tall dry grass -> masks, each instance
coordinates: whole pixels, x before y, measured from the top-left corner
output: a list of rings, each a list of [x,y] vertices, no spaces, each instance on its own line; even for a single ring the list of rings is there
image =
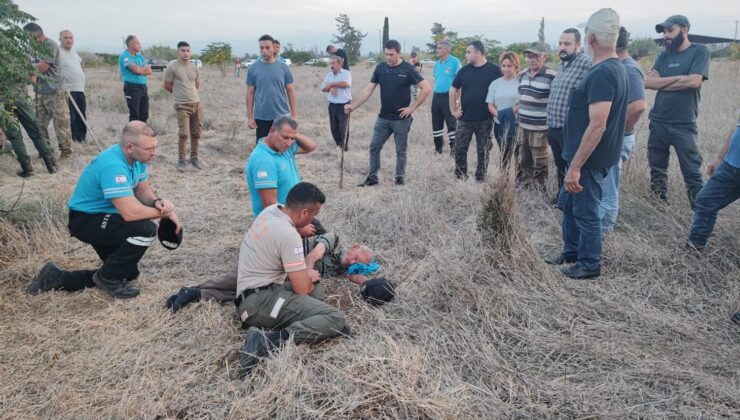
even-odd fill
[[[624,170],[621,214],[616,231],[605,240],[603,276],[594,281],[567,281],[540,258],[561,248],[560,215],[541,193],[512,189],[509,174],[498,170],[494,156],[487,185],[454,180],[452,159],[433,153],[428,102],[416,113],[412,129],[406,187],[392,186],[393,141],[384,148],[380,187],[359,190],[350,183],[364,179],[371,128],[379,106],[377,95],[352,117],[352,136],[345,160],[348,187],[338,189],[339,150],[331,146],[323,95],[317,89],[325,69],[296,68],[301,129],[321,143],[318,152],[297,159],[304,179],[319,184],[329,199],[319,219],[347,241],[362,242],[377,250],[384,273],[399,283],[397,301],[377,310],[359,300],[356,287],[338,279],[328,280],[329,300],[344,309],[356,335],[312,346],[288,346],[242,382],[234,370],[243,337],[232,307],[204,301],[173,315],[163,308],[166,297],[181,286],[194,284],[234,267],[240,240],[252,218],[243,172],[244,162],[254,144],[253,131],[245,129],[244,81],[221,77],[217,70],[206,69],[201,94],[207,116],[201,156],[208,168],[200,173],[176,173],[176,123],[169,95],[161,93],[161,74],[151,78],[152,123],[160,133],[161,151],[150,170],[160,195],[174,201],[186,226],[184,246],[172,253],[156,245],[143,258],[140,297],[126,301],[113,300],[97,290],[27,296],[22,290],[47,259],[72,269],[98,265],[93,249],[67,236],[64,207],[82,168],[95,154],[94,146],[75,147],[75,159],[54,176],[41,173],[26,181],[18,210],[0,218],[0,411],[2,418],[217,418],[336,417],[355,418],[728,417],[740,417],[738,328],[728,321],[740,297],[739,213],[737,203],[722,212],[708,251],[699,256],[682,251],[691,218],[675,159],[671,166],[669,207],[650,202],[646,155],[647,120],[638,125],[638,147]],[[737,63],[713,64],[710,79],[703,87],[700,122],[701,147],[706,161],[717,152],[723,134],[733,125],[739,95]],[[105,145],[112,144],[128,116],[114,71],[90,69],[88,91],[92,128]],[[21,187],[12,158],[0,156],[0,207],[7,209]],[[370,68],[353,68],[356,94],[370,78]]]

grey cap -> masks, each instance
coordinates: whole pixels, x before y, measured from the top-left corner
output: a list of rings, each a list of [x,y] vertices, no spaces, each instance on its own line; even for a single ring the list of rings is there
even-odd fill
[[[525,53],[542,54],[546,54],[547,52],[547,47],[544,43],[540,42],[534,42],[530,44],[530,46],[523,52]]]
[[[670,27],[677,24],[683,27],[689,27],[690,25],[689,21],[687,17],[682,15],[674,15],[669,17],[663,22],[656,25],[655,28],[657,33],[663,33],[666,27]]]

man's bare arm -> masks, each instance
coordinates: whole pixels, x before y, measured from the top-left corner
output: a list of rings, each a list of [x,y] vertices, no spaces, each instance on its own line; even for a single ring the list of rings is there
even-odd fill
[[[293,118],[297,118],[297,101],[295,85],[292,83],[286,85],[286,90],[288,98],[290,110],[290,113]]]
[[[626,132],[630,132],[634,131],[634,127],[640,119],[642,115],[647,108],[647,102],[644,100],[636,100],[628,104],[627,115],[625,129]]]
[[[565,189],[569,192],[578,192],[582,191],[582,187],[579,182],[581,169],[600,142],[606,129],[607,121],[612,102],[601,101],[589,104],[589,119],[590,121],[582,138],[580,145],[575,154],[568,169],[565,180]]]
[[[377,84],[373,83],[369,83],[361,92],[358,98],[353,102],[355,103],[345,105],[345,112],[351,112],[357,109],[368,100],[373,93],[377,85]]]

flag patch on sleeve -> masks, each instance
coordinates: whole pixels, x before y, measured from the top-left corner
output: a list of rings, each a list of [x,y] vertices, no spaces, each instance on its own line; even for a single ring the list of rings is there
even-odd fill
[[[118,184],[125,184],[126,182],[126,176],[124,175],[119,175],[115,177],[115,183]]]
[[[266,178],[267,176],[267,171],[258,171],[257,176],[259,178]]]
[[[303,254],[303,248],[302,246],[300,247],[295,247],[294,249],[294,253],[295,255],[299,255]]]

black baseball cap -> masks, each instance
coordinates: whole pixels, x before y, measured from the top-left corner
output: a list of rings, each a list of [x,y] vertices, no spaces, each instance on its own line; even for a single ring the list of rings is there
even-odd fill
[[[182,242],[183,238],[183,229],[181,228],[179,233],[175,233],[176,229],[176,225],[171,219],[161,218],[158,230],[158,238],[163,246],[169,250],[173,250],[178,248]]]
[[[677,24],[682,27],[689,27],[690,25],[689,21],[687,17],[682,15],[674,15],[669,17],[662,23],[656,24],[655,29],[657,33],[663,33],[666,27],[670,27]]]
[[[360,288],[360,293],[363,299],[367,301],[368,303],[379,306],[391,301],[394,299],[396,286],[389,280],[384,277],[377,277],[377,278],[369,280],[362,284]]]

